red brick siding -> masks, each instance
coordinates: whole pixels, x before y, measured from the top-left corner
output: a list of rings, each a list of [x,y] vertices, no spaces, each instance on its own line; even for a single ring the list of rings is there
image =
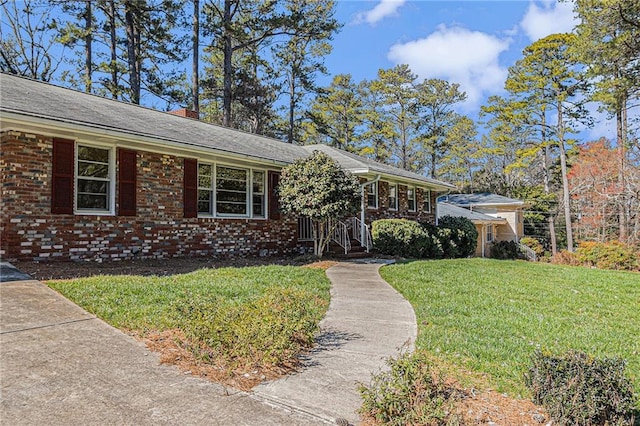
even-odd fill
[[[366,222],[369,223],[376,220],[394,218],[402,218],[426,222],[435,223],[435,213],[434,208],[436,195],[435,191],[431,191],[432,205],[432,209],[431,213],[423,212],[424,191],[417,188],[416,201],[416,206],[417,212],[409,211],[408,207],[407,186],[402,185],[398,185],[397,195],[398,197],[398,210],[389,210],[388,205],[389,183],[384,181],[378,181],[378,208],[374,209],[366,208]]]
[[[83,260],[112,260],[136,258],[159,258],[183,256],[215,256],[274,255],[299,251],[297,240],[297,221],[289,219],[274,220],[182,218],[182,200],[183,158],[141,151],[137,151],[137,213],[136,217],[50,214],[52,138],[8,131],[0,136],[1,209],[0,238],[0,254],[5,259],[48,260],[60,259]]]

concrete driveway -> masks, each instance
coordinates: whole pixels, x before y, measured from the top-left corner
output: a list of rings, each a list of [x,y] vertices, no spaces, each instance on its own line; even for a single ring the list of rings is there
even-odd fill
[[[249,394],[225,389],[219,385],[181,373],[175,367],[159,365],[158,355],[146,349],[144,345],[84,311],[38,281],[14,281],[0,283],[0,423],[7,425],[235,425],[310,425],[322,423],[318,419],[271,406],[252,398]]]

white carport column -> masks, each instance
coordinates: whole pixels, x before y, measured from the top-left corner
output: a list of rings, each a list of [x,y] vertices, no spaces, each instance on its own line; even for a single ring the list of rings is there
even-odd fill
[[[485,250],[486,240],[485,242],[486,234],[486,227],[487,225],[483,223],[482,225],[481,240],[481,248],[482,258],[485,258]]]

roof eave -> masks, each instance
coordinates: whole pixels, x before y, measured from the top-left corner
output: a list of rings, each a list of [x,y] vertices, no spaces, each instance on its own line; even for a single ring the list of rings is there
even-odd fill
[[[26,128],[37,133],[49,134],[59,132],[66,133],[71,132],[85,135],[102,137],[132,143],[150,146],[152,151],[157,151],[159,143],[169,148],[184,152],[186,156],[190,152],[195,152],[232,158],[238,160],[246,160],[259,163],[266,163],[281,167],[288,165],[287,162],[249,155],[208,147],[199,146],[182,141],[177,141],[165,138],[110,128],[94,124],[70,120],[64,120],[20,111],[20,112],[4,109],[0,109],[0,130],[13,130],[12,124],[18,130]],[[28,121],[23,117],[29,117]]]

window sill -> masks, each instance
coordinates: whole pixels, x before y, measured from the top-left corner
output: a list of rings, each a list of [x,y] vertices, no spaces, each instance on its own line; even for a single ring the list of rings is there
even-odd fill
[[[268,218],[264,217],[260,217],[238,216],[219,216],[221,215],[216,216],[212,215],[198,214],[197,218],[200,219],[212,219],[221,220],[225,219],[238,220],[252,220],[261,221],[268,220]]]
[[[79,216],[83,215],[86,216],[115,216],[115,212],[109,211],[86,211],[78,210],[74,212],[74,215],[78,215]]]

